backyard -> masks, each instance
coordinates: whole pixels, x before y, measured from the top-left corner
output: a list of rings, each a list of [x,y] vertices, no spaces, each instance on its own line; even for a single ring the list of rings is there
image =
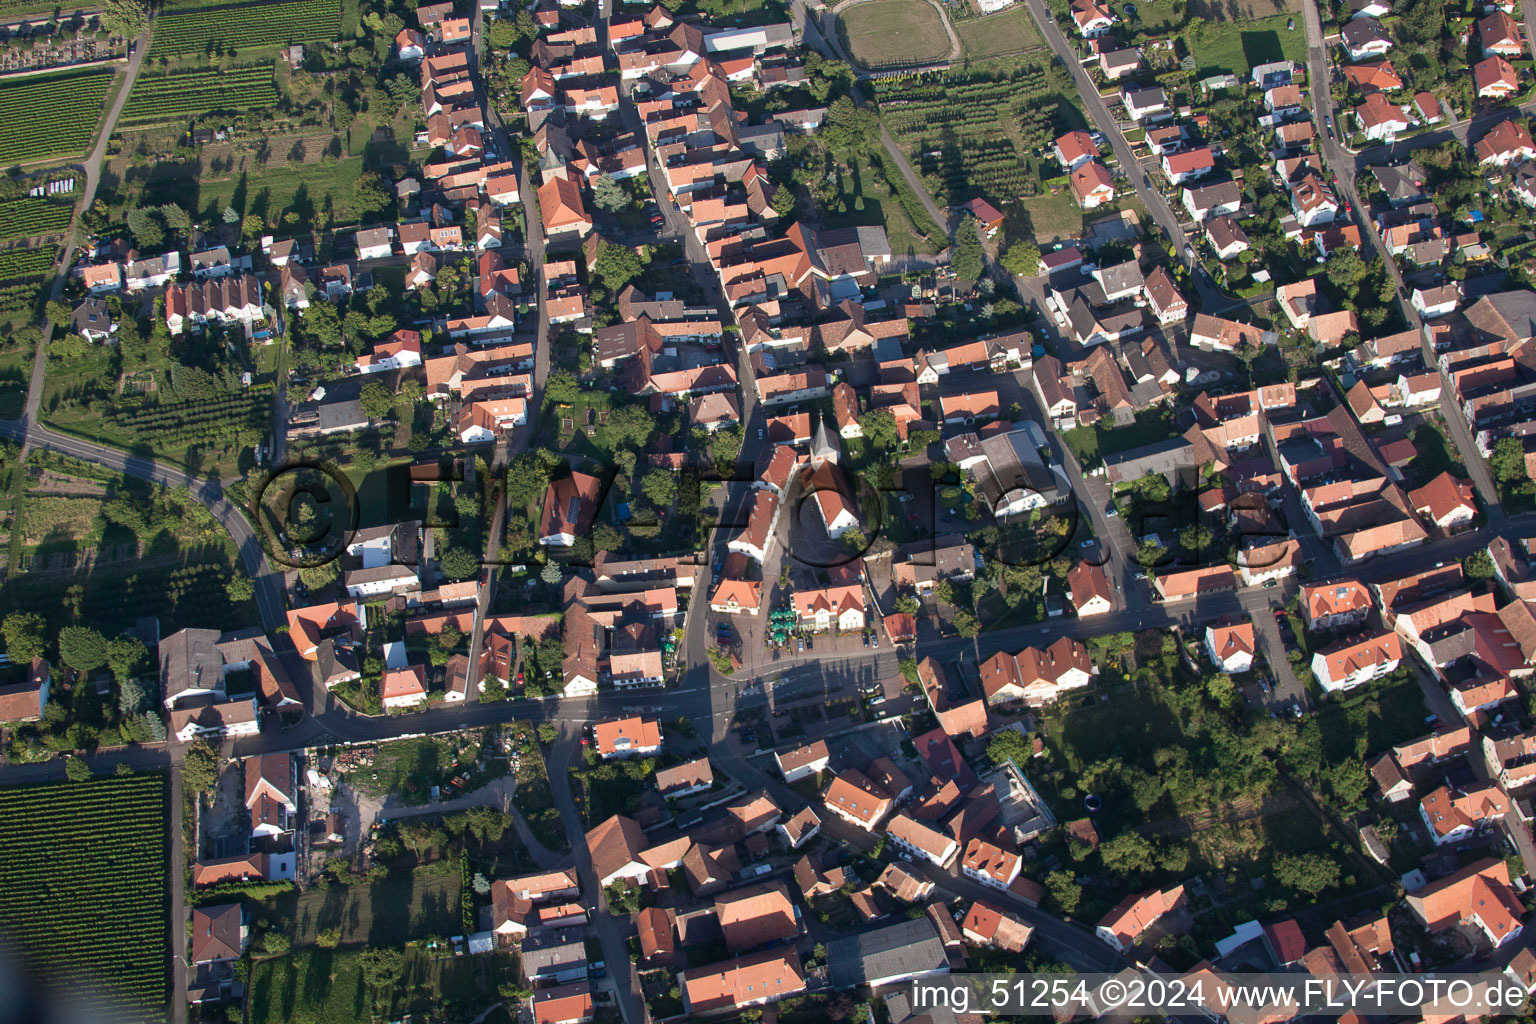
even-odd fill
[[[1186,36],[1200,75],[1227,72],[1245,79],[1253,66],[1279,60],[1304,62],[1306,58],[1306,41],[1299,17],[1280,15],[1253,21],[1209,23],[1200,23]]]
[[[377,1005],[387,1020],[422,1013],[453,1012],[455,1019],[470,1019],[498,998],[498,985],[517,981],[516,957],[504,952],[472,957],[433,956],[421,949],[408,946],[403,954],[399,980],[377,992],[374,1000],[364,977],[362,952],[312,949],[252,964],[250,975],[250,994],[247,1017],[250,1024],[345,1024],[369,1018],[371,1005]]]
[[[988,16],[963,20],[956,24],[955,29],[967,57],[974,60],[980,60],[1017,54],[1045,45],[1027,8],[1021,5],[1016,5],[1010,9]]]

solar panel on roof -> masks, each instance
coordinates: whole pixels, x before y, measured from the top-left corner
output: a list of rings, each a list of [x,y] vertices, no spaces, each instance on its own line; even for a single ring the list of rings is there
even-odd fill
[[[569,501],[568,507],[567,520],[572,523],[578,522],[581,500],[579,496],[572,496]]]

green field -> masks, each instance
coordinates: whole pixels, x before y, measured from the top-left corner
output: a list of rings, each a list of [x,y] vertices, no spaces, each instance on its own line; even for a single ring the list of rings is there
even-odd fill
[[[111,70],[92,69],[26,78],[0,84],[0,165],[81,156],[89,148],[108,88],[115,74]]]
[[[73,203],[67,199],[61,200],[39,197],[22,197],[0,202],[0,241],[51,234],[64,230],[68,225],[73,212]]]
[[[1187,38],[1201,75],[1219,72],[1229,72],[1241,78],[1247,76],[1253,66],[1283,59],[1298,62],[1306,60],[1306,42],[1299,18],[1294,29],[1287,29],[1288,16],[1281,15],[1249,22],[1207,23]]]
[[[875,0],[850,7],[839,16],[838,31],[851,58],[869,68],[930,63],[946,58],[951,50],[940,14],[925,0]]]
[[[400,980],[383,992],[371,993],[363,978],[359,953],[311,949],[252,965],[246,1018],[250,1024],[348,1024],[368,1019],[375,1005],[386,1019],[397,1019],[410,1011],[437,1019],[471,1019],[499,999],[497,985],[517,980],[516,956],[500,952],[477,957],[433,958],[415,947],[405,949]]]
[[[161,15],[156,21],[151,51],[156,56],[224,51],[239,53],[254,49],[284,46],[288,44],[327,41],[336,37],[339,30],[341,13],[339,0],[279,0],[275,2],[205,6],[200,9],[178,9]]]
[[[967,57],[977,60],[1020,53],[1043,46],[1043,41],[1029,11],[1023,5],[1016,5],[1011,9],[985,17],[962,20],[954,26]]]
[[[50,272],[58,255],[58,247],[53,245],[42,245],[33,247],[0,250],[0,315],[12,314],[33,309],[39,302],[39,287]]]
[[[1028,213],[1036,241],[1043,242],[1064,238],[1076,238],[1081,234],[1084,212],[1079,206],[1073,193],[1068,189],[1063,189],[1054,194],[1046,194],[1024,199],[1022,204]]]
[[[1024,58],[935,72],[879,79],[869,83],[880,108],[882,121],[927,182],[939,205],[957,205],[980,195],[999,205],[1028,194],[1040,179],[1040,161],[1033,154],[1063,132],[1085,124],[1061,71],[1042,59]]]
[[[108,1008],[121,1011],[127,1019],[165,1019],[168,973],[167,779],[163,776],[140,775],[81,782],[0,789],[0,930],[51,984],[64,987],[101,1017]]]
[[[207,176],[190,184],[197,189],[197,207],[204,210],[221,211],[239,196],[244,196],[243,212],[297,212],[301,222],[309,221],[315,211],[331,206],[334,222],[345,223],[351,216],[350,205],[353,185],[364,170],[363,157],[343,157],[325,162],[303,163],[291,162],[268,167],[239,169],[224,177]]]
[[[212,68],[181,71],[159,75],[140,75],[121,115],[120,124],[141,125],[185,120],[190,117],[214,112],[265,108],[273,105],[278,97],[270,66],[260,65],[233,69]]]

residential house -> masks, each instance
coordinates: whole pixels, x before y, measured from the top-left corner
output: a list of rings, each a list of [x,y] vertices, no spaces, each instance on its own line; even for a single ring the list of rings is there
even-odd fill
[[[1317,651],[1312,656],[1311,667],[1314,677],[1329,693],[1351,688],[1386,675],[1395,670],[1401,662],[1402,653],[1400,640],[1396,633],[1385,631],[1376,631],[1342,640]]]

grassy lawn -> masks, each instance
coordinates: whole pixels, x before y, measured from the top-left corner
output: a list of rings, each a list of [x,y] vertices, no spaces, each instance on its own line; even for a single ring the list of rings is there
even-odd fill
[[[411,938],[434,934],[446,936],[461,932],[460,875],[456,868],[442,873],[415,872],[368,884],[332,885],[327,888],[287,893],[262,904],[258,914],[268,917],[299,946],[313,945],[319,930],[338,928],[342,946],[367,945],[400,945]]]
[[[1060,432],[1061,439],[1073,452],[1085,470],[1097,466],[1106,456],[1169,439],[1180,433],[1168,409],[1153,409],[1137,415],[1134,428],[1124,429],[1095,426],[1081,426]]]
[[[1031,15],[1024,6],[1016,7],[991,16],[962,20],[955,27],[965,53],[971,59],[982,59],[1018,53],[1044,45]]]
[[[0,418],[11,419],[20,418],[24,409],[34,353],[28,348],[18,347],[0,355]]]
[[[311,222],[316,211],[331,208],[333,223],[345,223],[353,218],[350,206],[353,185],[363,170],[363,157],[328,158],[312,163],[287,161],[260,168],[248,156],[223,175],[204,175],[197,184],[197,209],[219,211],[231,205],[243,213],[295,212],[303,223]]]
[[[503,953],[457,958],[432,957],[417,948],[405,949],[400,979],[387,991],[372,995],[364,981],[359,953],[315,949],[253,964],[250,974],[248,1020],[253,1024],[347,1024],[368,1018],[374,1005],[390,1020],[412,1013],[449,1011],[454,1019],[477,1017],[479,1010],[499,999],[496,988],[504,982],[516,981],[516,957]]]
[[[930,254],[937,251],[933,242],[925,235],[919,232],[882,175],[877,171],[855,165],[850,173],[844,174],[839,170],[840,195],[837,201],[825,210],[824,224],[830,228],[850,226],[884,226],[893,254],[919,253]]]
[[[1063,189],[1052,195],[1048,194],[1022,199],[1021,204],[1027,212],[1037,241],[1043,243],[1062,238],[1072,238],[1081,234],[1083,223],[1083,213],[1070,189]]]
[[[839,16],[839,32],[848,51],[855,61],[872,68],[900,64],[918,64],[944,59],[950,52],[948,38],[938,12],[923,0],[877,0],[852,7]]]
[[[1255,65],[1279,60],[1304,61],[1306,57],[1305,36],[1298,18],[1295,29],[1287,29],[1288,15],[1281,15],[1250,22],[1208,24],[1189,41],[1201,75],[1227,71],[1244,78]]]

